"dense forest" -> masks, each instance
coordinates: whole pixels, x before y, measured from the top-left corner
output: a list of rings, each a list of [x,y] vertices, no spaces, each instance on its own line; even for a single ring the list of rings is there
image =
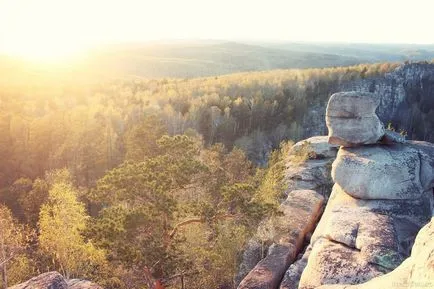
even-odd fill
[[[281,173],[291,142],[302,138],[301,120],[311,102],[326,103],[331,91],[344,81],[381,75],[393,69],[398,65],[386,63],[333,68],[242,73],[224,76],[189,79],[151,79],[131,78],[83,82],[81,77],[64,79],[33,75],[20,78],[12,76],[6,81],[0,81],[0,223],[2,278],[2,286],[15,284],[41,272],[57,270],[69,278],[83,278],[93,280],[108,288],[146,288],[151,280],[159,280],[168,288],[232,288],[242,248],[264,215],[276,214],[281,191]]]

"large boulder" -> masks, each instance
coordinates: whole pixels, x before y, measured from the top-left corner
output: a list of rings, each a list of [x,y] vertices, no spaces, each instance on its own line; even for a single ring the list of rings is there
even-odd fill
[[[312,289],[324,284],[355,284],[364,282],[384,273],[384,269],[380,266],[368,262],[360,257],[360,252],[354,248],[349,247],[342,244],[325,238],[321,238],[314,245],[312,249],[307,266],[302,275],[300,280],[299,289]]]
[[[68,289],[68,285],[64,279],[62,275],[57,272],[47,272],[33,278],[23,283],[10,287],[8,289]]]
[[[423,188],[420,178],[421,162],[418,150],[402,144],[395,144],[391,145],[379,145],[351,148],[341,148],[338,153],[337,157],[333,164],[332,171],[332,179],[343,188],[345,192],[357,198],[366,199],[410,199],[419,198],[423,192],[429,189],[429,187]]]
[[[318,289],[367,289],[390,288],[415,289],[418,288],[434,288],[434,219],[432,219],[430,223],[425,226],[418,234],[410,257],[403,262],[398,268],[389,273],[371,280],[365,283],[357,285],[326,285],[318,287]]]
[[[378,117],[375,112],[380,102],[380,98],[370,93],[364,92],[341,92],[333,94],[329,100],[326,111],[326,122],[329,132],[329,143],[348,147],[366,144],[373,144],[379,141],[383,136],[385,132],[383,124]]]
[[[432,192],[426,192],[420,198],[411,200],[365,200],[355,198],[348,194],[337,184],[335,184],[326,207],[324,213],[315,230],[310,241],[313,245],[319,238],[327,238],[362,251],[362,246],[377,244],[394,248],[396,242],[398,242],[398,252],[405,257],[408,256],[415,237],[417,233],[430,219],[432,215],[433,199]]]
[[[361,283],[388,272],[398,267],[404,258],[408,257],[416,235],[420,228],[428,222],[431,217],[433,199],[432,192],[427,192],[417,199],[407,200],[364,200],[355,198],[345,192],[339,185],[335,184],[324,213],[311,239],[312,251],[300,281],[299,289],[310,289],[325,284],[356,284]]]
[[[267,256],[258,263],[242,281],[239,285],[237,289],[267,289],[278,288],[281,280],[288,267],[295,259],[297,255],[301,250],[306,237],[313,231],[317,221],[322,211],[324,199],[321,195],[314,191],[310,190],[291,191],[286,200],[281,204],[280,209],[282,215],[277,217],[273,222],[273,231],[276,232],[273,237],[273,244],[270,248]]]

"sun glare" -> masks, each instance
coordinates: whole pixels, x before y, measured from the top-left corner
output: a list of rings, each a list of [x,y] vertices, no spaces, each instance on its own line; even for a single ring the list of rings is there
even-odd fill
[[[78,13],[66,5],[57,4],[55,1],[50,1],[49,5],[38,5],[39,1],[8,1],[4,6],[0,12],[0,25],[4,29],[0,29],[0,53],[4,53],[28,60],[50,62],[57,62],[72,58],[76,56],[90,47],[92,36],[90,29],[85,28],[90,25],[88,20],[78,18],[72,19],[72,15],[79,15]]]
[[[12,43],[3,47],[4,52],[10,55],[22,58],[28,60],[36,61],[41,62],[56,62],[70,59],[75,57],[86,50],[86,43],[74,43],[58,41],[57,38],[49,41],[24,41],[20,42]]]

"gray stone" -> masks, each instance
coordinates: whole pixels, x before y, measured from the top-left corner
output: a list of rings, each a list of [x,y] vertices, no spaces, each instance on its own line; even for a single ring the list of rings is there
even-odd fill
[[[346,245],[360,250],[365,246],[373,244],[377,246],[385,246],[396,250],[397,244],[399,253],[406,257],[408,256],[415,237],[420,228],[428,222],[431,218],[433,198],[432,192],[426,192],[420,198],[412,200],[367,200],[357,199],[346,193],[342,189],[339,185],[335,184],[331,195],[322,217],[315,230],[311,239],[311,245],[321,238],[328,238]]]
[[[421,163],[420,176],[421,183],[424,190],[428,190],[434,188],[434,144],[428,142],[418,141],[408,141],[409,146],[410,146],[418,151]]]
[[[336,183],[324,213],[311,239],[312,250],[306,267],[303,272],[299,288],[313,288],[325,284],[358,284],[369,280],[374,277],[391,271],[398,267],[405,258],[409,256],[416,235],[420,228],[430,220],[433,197],[432,192],[426,192],[420,198],[411,200],[369,200],[357,199],[344,192]]]
[[[390,288],[415,289],[426,288],[434,288],[434,218],[430,223],[425,226],[418,234],[410,257],[403,262],[400,266],[391,272],[382,276],[374,278],[365,283],[357,285],[326,285],[318,287],[318,289],[367,289]]]
[[[249,241],[244,249],[242,260],[239,267],[236,278],[236,283],[239,284],[244,278],[257,264],[262,258],[263,252],[267,245],[265,244],[255,236],[251,239]]]
[[[311,153],[316,156],[317,159],[330,158],[335,158],[338,150],[338,146],[328,143],[328,136],[315,136],[298,142],[292,147],[291,152],[296,153],[306,146]]]
[[[369,117],[375,114],[376,109],[380,103],[380,98],[373,94],[367,92],[350,91],[346,92],[339,92],[332,95],[329,100],[326,112],[326,116],[336,117],[341,118],[348,118]]]
[[[316,158],[311,158],[301,163],[287,162],[284,179],[286,187],[286,194],[294,190],[314,190],[324,196],[330,193],[333,182],[330,175],[331,165],[337,154],[337,147],[328,143],[328,136],[318,136],[296,143],[291,149],[290,156],[298,153],[303,149],[307,149],[310,154]]]
[[[68,285],[68,289],[103,289],[103,287],[102,287],[97,284],[87,280],[75,279],[70,279],[66,281]]]
[[[334,181],[342,187],[345,192],[357,198],[366,199],[408,199],[419,198],[425,190],[423,189],[420,178],[420,162],[419,153],[416,149],[400,144],[392,145],[377,145],[353,148],[341,148],[332,167],[332,177]]]
[[[33,278],[23,283],[10,287],[8,289],[68,289],[68,286],[62,275],[57,272],[47,272]]]
[[[312,247],[309,245],[306,249],[302,257],[289,266],[289,267],[285,273],[285,274],[281,283],[279,289],[298,289],[301,276],[303,271],[307,265],[308,260]]]
[[[360,257],[360,252],[356,249],[348,247],[340,243],[335,242],[321,237],[314,245],[311,252],[306,269],[304,270],[300,280],[299,289],[312,289],[324,284],[355,284],[364,282],[380,275],[384,274],[385,269],[375,264],[368,263]]]
[[[333,94],[330,98],[326,110],[326,122],[329,132],[329,143],[349,147],[367,144],[373,144],[380,140],[383,136],[385,131],[384,126],[378,117],[374,112],[379,104],[380,99],[371,93],[350,91],[352,92],[341,92]]]
[[[382,139],[381,138],[381,143],[384,144],[402,143],[406,143],[405,136],[401,135],[401,134],[391,130],[385,130],[385,133]]]

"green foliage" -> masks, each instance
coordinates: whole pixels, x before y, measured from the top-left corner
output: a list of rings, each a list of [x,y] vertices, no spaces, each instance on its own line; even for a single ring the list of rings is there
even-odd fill
[[[13,217],[11,211],[6,207],[0,204],[0,267],[2,275],[0,282],[1,286],[5,289],[9,285],[23,280],[28,277],[29,272],[24,264],[20,264],[20,261],[22,261],[26,258],[24,254],[27,246],[30,234],[25,227],[18,223]]]
[[[86,242],[81,234],[86,227],[88,217],[85,211],[84,204],[77,201],[77,192],[69,180],[70,176],[66,170],[61,171],[56,171],[49,175],[49,181],[51,186],[49,191],[48,202],[41,207],[39,222],[39,240],[40,248],[48,255],[52,257],[52,268],[63,273],[66,278],[92,276],[97,267],[103,265],[105,261],[104,251],[96,248],[90,241]]]
[[[26,194],[21,196],[18,200],[24,215],[26,222],[33,227],[36,227],[39,217],[39,212],[42,205],[48,200],[48,196],[49,184],[44,180],[39,178],[34,181],[32,185],[32,189]]]
[[[345,68],[286,70],[229,75],[216,78],[150,80],[142,79],[120,79],[91,83],[80,82],[75,79],[65,82],[35,77],[24,81],[0,83],[0,199],[25,226],[19,225],[8,210],[9,234],[7,246],[17,252],[8,264],[10,281],[19,282],[38,272],[57,269],[68,277],[87,278],[99,282],[106,288],[145,288],[143,269],[150,268],[153,277],[166,281],[167,287],[178,288],[181,275],[188,289],[231,287],[242,248],[263,217],[278,214],[275,209],[284,193],[284,172],[291,144],[282,140],[302,138],[306,111],[310,105],[322,105],[341,82],[383,74],[395,66],[388,65],[363,65]],[[301,151],[292,155],[302,160],[311,157],[303,146]],[[33,228],[38,234],[29,233],[26,226]],[[20,242],[12,244],[9,238]]]
[[[317,156],[313,150],[312,151],[311,145],[308,141],[304,141],[299,147],[295,148],[289,153],[288,158],[287,160],[294,164],[302,164],[308,160],[317,158]]]
[[[394,132],[398,132],[397,131],[395,127],[392,123],[393,122],[388,122],[386,129]],[[403,129],[400,129],[399,132],[400,135],[404,137],[406,137],[408,134],[408,132]]]
[[[285,172],[284,174],[293,143],[294,142],[289,141],[285,141],[280,144],[280,148],[272,152],[269,162],[268,168],[262,171],[258,176],[260,179],[260,185],[257,192],[257,197],[260,202],[267,204],[271,204],[275,206],[279,205],[282,197],[283,197],[285,188],[284,178]]]
[[[125,133],[125,145],[126,155],[124,159],[134,161],[142,161],[148,158],[158,155],[159,151],[158,152],[159,148],[155,141],[161,137],[167,132],[160,120],[155,116],[151,116],[144,119],[141,124],[135,125],[129,130]]]
[[[15,257],[9,264],[8,277],[8,283],[12,285],[21,283],[33,277],[38,273],[35,266],[33,260],[29,259],[25,254],[20,254]]]

